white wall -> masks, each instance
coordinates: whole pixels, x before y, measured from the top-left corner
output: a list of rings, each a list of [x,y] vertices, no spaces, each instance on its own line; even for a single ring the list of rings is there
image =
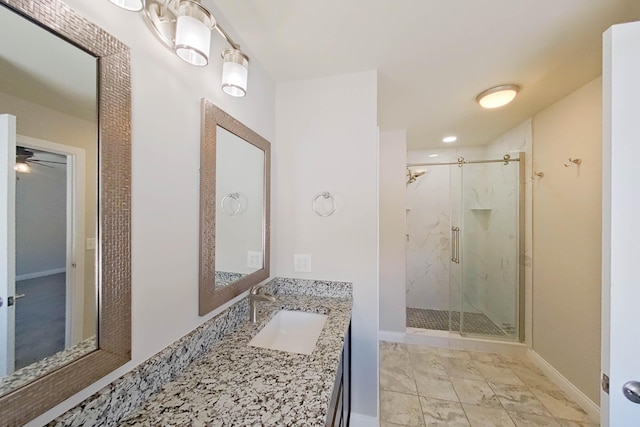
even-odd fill
[[[379,167],[380,205],[380,300],[380,331],[405,333],[406,325],[406,296],[405,292],[406,270],[406,193],[405,189],[406,177],[405,171],[406,157],[406,131],[380,132],[380,163]]]
[[[378,163],[377,114],[377,72],[371,71],[326,78],[278,84],[276,100],[276,123],[277,137],[273,157],[272,235],[274,252],[273,271],[276,276],[349,281],[354,283],[354,305],[352,319],[353,380],[352,411],[358,414],[376,418],[378,413]],[[329,217],[320,217],[312,211],[313,196],[327,190],[336,198],[337,211]],[[312,254],[312,273],[297,273],[293,271],[293,254]]]
[[[533,349],[595,403],[599,403],[601,278],[602,144],[602,79],[598,78],[533,117],[533,157],[535,169],[544,172],[544,177],[534,184],[533,217],[534,221],[533,284]],[[582,166],[564,167],[570,157],[582,159]]]
[[[66,0],[67,4],[121,40],[132,49],[132,351],[132,361],[31,422],[30,426],[40,426],[74,406],[215,315],[215,311],[204,317],[198,317],[198,247],[200,108],[200,98],[205,97],[273,143],[275,135],[275,85],[254,59],[249,74],[248,95],[238,100],[223,94],[219,87],[221,68],[219,53],[224,43],[215,34],[209,67],[201,68],[188,65],[158,42],[139,14],[124,11],[107,1]],[[236,36],[220,14],[212,8],[222,26]]]
[[[65,269],[66,265],[66,227],[66,205],[67,197],[66,168],[63,164],[53,168],[40,167],[34,164],[30,173],[16,173],[17,178],[16,185],[16,278],[20,281],[20,276],[31,274],[46,273],[47,271]],[[64,161],[65,157],[59,157]]]

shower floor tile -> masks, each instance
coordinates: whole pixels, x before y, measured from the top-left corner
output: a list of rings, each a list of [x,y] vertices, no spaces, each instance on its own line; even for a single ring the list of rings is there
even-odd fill
[[[449,311],[443,310],[439,310],[412,308],[407,307],[407,326],[415,328],[449,331]],[[464,332],[472,334],[480,334],[498,336],[503,336],[507,335],[504,330],[491,321],[484,313],[470,313],[464,312]],[[455,332],[460,330],[460,312],[452,312],[452,328]]]

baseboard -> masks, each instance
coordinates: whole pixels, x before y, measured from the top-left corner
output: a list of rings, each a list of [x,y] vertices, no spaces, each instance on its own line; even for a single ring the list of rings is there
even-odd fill
[[[589,415],[593,420],[599,422],[600,420],[600,407],[587,396],[550,364],[541,356],[533,350],[529,349],[527,356],[563,391],[573,400],[581,406]]]
[[[395,342],[400,343],[404,343],[405,341],[405,334],[404,332],[400,332],[384,331],[380,330],[378,335],[379,337],[379,341]]]
[[[59,268],[31,273],[19,275],[15,277],[15,281],[19,281],[31,279],[43,277],[47,276],[66,272],[66,267]]]
[[[379,419],[376,417],[372,417],[359,414],[351,412],[350,417],[350,427],[379,427]]]
[[[451,348],[466,350],[485,352],[492,352],[510,354],[519,354],[524,355],[527,351],[527,346],[521,343],[478,338],[463,337],[458,334],[445,331],[441,331],[425,330],[413,328],[407,328],[407,332],[403,333],[384,331],[379,331],[379,340],[384,341],[436,347]]]

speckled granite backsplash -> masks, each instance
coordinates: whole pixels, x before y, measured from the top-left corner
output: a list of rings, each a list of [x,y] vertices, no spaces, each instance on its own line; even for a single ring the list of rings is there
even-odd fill
[[[89,426],[116,426],[144,404],[168,382],[179,376],[189,365],[209,352],[214,345],[247,321],[249,308],[248,297],[240,301],[152,357],[53,421],[48,426],[64,427]],[[270,292],[279,295],[304,295],[340,298],[352,298],[352,287],[350,283],[276,278],[267,285]]]
[[[268,284],[267,289],[275,295],[285,294],[289,294],[337,298],[352,298],[352,284],[348,282],[325,281],[302,279],[280,278],[275,278]]]

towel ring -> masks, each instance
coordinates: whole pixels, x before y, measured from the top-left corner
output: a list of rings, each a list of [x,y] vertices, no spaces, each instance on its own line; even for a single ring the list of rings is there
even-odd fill
[[[238,214],[241,208],[240,196],[239,193],[230,193],[223,197],[223,198],[221,202],[221,208],[224,213],[230,216],[234,216]],[[225,206],[225,202],[227,198],[231,198],[234,199],[237,203],[237,207],[233,210],[227,210]]]
[[[312,205],[314,212],[318,215],[322,217],[327,217],[331,215],[335,212],[337,205],[336,207],[336,202],[332,195],[328,192],[322,192],[318,194],[317,194],[314,199]],[[321,198],[321,197],[325,199],[331,199],[332,203],[332,208],[327,212],[323,213],[319,211],[318,210],[316,204],[319,198]]]

